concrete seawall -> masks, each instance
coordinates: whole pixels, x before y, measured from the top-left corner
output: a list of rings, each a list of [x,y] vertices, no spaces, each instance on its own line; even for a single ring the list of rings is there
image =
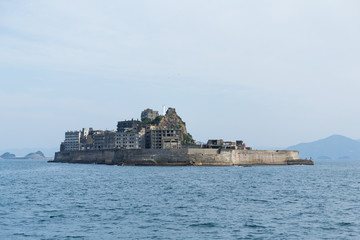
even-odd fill
[[[271,150],[240,150],[218,149],[186,148],[180,149],[137,149],[115,150],[92,150],[84,151],[56,152],[53,162],[78,163],[88,163],[122,165],[147,165],[151,166],[155,165],[164,166],[184,166],[188,165],[205,166],[223,166],[240,165],[244,166],[259,165],[292,165],[296,164],[313,165],[313,161],[299,159],[299,151]]]

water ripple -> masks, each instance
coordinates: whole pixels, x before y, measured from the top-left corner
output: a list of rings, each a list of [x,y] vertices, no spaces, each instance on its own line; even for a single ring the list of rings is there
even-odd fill
[[[360,161],[338,162],[320,162],[313,166],[281,166],[244,168],[240,167],[128,167],[97,165],[67,164],[49,164],[43,161],[9,160],[0,160],[0,239],[357,239],[360,235],[360,197],[357,193],[360,189]]]

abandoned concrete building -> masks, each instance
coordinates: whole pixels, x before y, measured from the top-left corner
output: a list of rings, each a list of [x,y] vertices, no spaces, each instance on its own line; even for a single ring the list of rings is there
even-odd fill
[[[132,130],[137,130],[139,125],[140,125],[141,122],[137,120],[133,120],[133,119],[131,120],[119,121],[117,125],[117,132],[122,132]]]
[[[65,140],[61,145],[61,149],[63,149],[65,151],[77,151],[83,149],[85,149],[85,147],[87,143],[87,137],[89,133],[89,131],[85,128],[84,128],[80,131],[67,131],[65,134]]]
[[[220,149],[218,148],[227,149],[238,149],[243,150],[248,149],[246,150],[250,150],[253,148],[248,147],[247,148],[245,144],[242,140],[238,140],[235,142],[228,141],[224,141],[221,139],[210,139],[212,140],[208,140],[207,144],[206,144],[201,147],[206,148],[211,148]]]
[[[152,124],[147,121],[132,120],[118,121],[117,126],[117,131],[101,130],[96,130],[83,128],[81,131],[67,131],[65,134],[65,141],[60,144],[60,151],[102,150],[113,149],[139,149],[143,148],[156,149],[182,148],[184,143],[189,144],[188,142],[185,143],[184,139],[187,135],[185,125],[178,116],[173,108],[169,108],[164,118],[164,122],[160,123]],[[243,141],[229,142],[224,141],[221,139],[216,139],[214,140],[209,140],[207,144],[195,145],[191,145],[191,147],[208,148],[241,149],[248,149]],[[148,119],[154,120],[159,114],[158,112],[151,109],[146,109],[141,112],[141,120]],[[175,120],[175,123],[168,123]],[[180,123],[184,124],[181,128]]]
[[[68,131],[65,133],[64,150],[67,151],[76,151],[80,150],[80,140],[81,132],[79,131]]]
[[[93,147],[92,149],[98,150],[107,149],[111,149],[115,148],[115,131],[104,131],[102,132],[98,132],[98,133],[93,135]]]
[[[182,131],[180,130],[150,130],[147,134],[151,137],[147,138],[150,139],[149,145],[149,148],[156,149],[178,148],[181,148],[181,144],[183,136]]]
[[[151,120],[154,120],[157,116],[158,118],[159,114],[158,111],[154,111],[154,110],[148,108],[141,112],[141,119],[142,121],[147,118]]]
[[[125,131],[123,132],[117,132],[115,135],[115,146],[116,148],[125,149],[136,149],[143,148],[141,144],[145,144],[143,138],[144,140],[144,131],[137,132],[135,131]]]

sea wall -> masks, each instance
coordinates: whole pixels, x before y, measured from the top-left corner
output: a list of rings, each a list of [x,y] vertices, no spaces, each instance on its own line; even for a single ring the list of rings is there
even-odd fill
[[[190,161],[193,161],[193,165],[287,165],[289,160],[295,161],[299,159],[299,151],[271,150],[241,150],[207,149],[188,149],[188,154],[190,158]]]
[[[114,158],[115,152],[114,150],[95,150],[93,151],[70,151],[56,152],[55,155],[54,162],[76,163],[86,163],[88,164],[92,163],[99,164],[106,164],[106,163],[110,164],[112,163]]]
[[[311,164],[311,162],[304,160],[299,160],[299,151],[294,151],[258,150],[239,150],[217,149],[187,148],[181,149],[138,149],[116,150],[95,150],[83,151],[61,152],[56,152],[54,162],[81,163],[111,164],[120,165],[151,165],[174,166],[196,165],[199,166],[219,166],[242,165],[277,165],[300,164]]]
[[[187,149],[130,149],[126,150],[116,150],[114,159],[112,164],[125,165],[170,165],[168,166],[175,165],[189,165],[189,160],[187,154]]]
[[[295,161],[299,160],[299,152],[297,151],[275,150],[246,150],[242,151],[237,151],[233,152],[232,156],[234,160],[235,164],[246,165],[281,165],[288,164],[288,161],[291,160]]]

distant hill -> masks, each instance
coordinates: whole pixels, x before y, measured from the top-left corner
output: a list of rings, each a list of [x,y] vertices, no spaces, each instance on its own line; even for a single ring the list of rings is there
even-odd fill
[[[27,154],[24,158],[29,159],[47,159],[41,151],[36,151],[38,152],[32,153]]]
[[[30,153],[34,153],[40,149],[43,154],[48,157],[53,157],[55,152],[59,151],[59,148],[57,147],[52,148],[36,147],[33,147],[29,148],[0,148],[0,155],[3,153],[8,152],[13,153],[18,156],[25,156]]]
[[[22,157],[18,157],[14,154],[7,152],[1,155],[0,158],[1,159],[50,159],[46,157],[45,156],[41,151],[37,151],[37,152],[27,154],[26,156]]]
[[[16,158],[16,155],[8,152],[5,153],[0,156],[0,158],[5,159],[12,159]]]
[[[300,157],[303,158],[324,159],[360,159],[360,141],[356,140],[340,135],[332,135],[332,136],[319,140],[312,142],[307,143],[303,143],[296,145],[288,147],[287,150],[296,150],[300,151]]]

